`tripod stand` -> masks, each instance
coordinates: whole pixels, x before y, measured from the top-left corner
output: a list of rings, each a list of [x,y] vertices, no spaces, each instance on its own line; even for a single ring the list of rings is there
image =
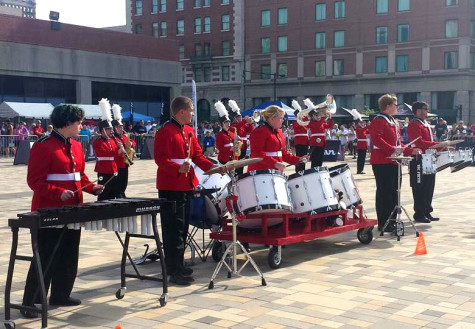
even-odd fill
[[[246,265],[250,262],[261,278],[261,285],[266,286],[267,284],[261,271],[248,252],[238,240],[237,242],[237,222],[234,204],[236,197],[235,193],[236,185],[235,168],[230,169],[231,179],[231,183],[228,187],[229,191],[229,197],[232,204],[228,209],[232,218],[232,234],[233,238],[231,244],[226,249],[211,278],[208,289],[214,289],[214,280],[219,272],[223,265],[228,269],[228,278],[230,278],[233,273],[239,275]],[[243,265],[239,269],[237,262],[237,249],[240,248],[247,258]],[[231,256],[231,261],[229,265],[226,261],[228,256]]]
[[[398,241],[400,241],[400,237],[404,235],[404,223],[401,219],[401,214],[403,210],[412,227],[416,233],[416,237],[418,237],[419,233],[416,228],[413,221],[408,214],[405,208],[401,204],[401,178],[403,162],[407,161],[407,160],[411,161],[413,157],[397,156],[388,157],[397,163],[398,169],[398,178],[397,182],[398,186],[397,190],[398,198],[397,203],[394,208],[381,231],[380,236],[383,236],[386,228],[388,227],[390,223],[394,222],[395,237],[396,236]]]

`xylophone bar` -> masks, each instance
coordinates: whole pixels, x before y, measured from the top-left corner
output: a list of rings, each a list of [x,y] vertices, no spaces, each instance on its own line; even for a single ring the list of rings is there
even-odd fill
[[[133,216],[103,220],[99,220],[79,223],[75,223],[67,224],[68,229],[80,229],[81,227],[89,231],[99,231],[104,230],[108,231],[127,232],[133,234],[149,235],[153,235],[152,220],[152,214],[146,214],[139,216]],[[62,224],[54,227],[63,228]]]

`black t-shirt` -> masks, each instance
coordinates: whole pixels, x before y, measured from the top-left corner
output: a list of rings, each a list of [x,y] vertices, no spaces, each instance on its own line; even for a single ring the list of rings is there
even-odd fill
[[[448,128],[446,124],[436,124],[435,127],[436,136],[440,138],[442,135],[448,131]]]

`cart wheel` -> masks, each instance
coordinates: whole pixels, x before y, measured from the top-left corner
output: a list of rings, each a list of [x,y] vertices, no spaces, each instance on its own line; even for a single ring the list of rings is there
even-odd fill
[[[212,281],[211,280],[208,286],[208,289],[213,289],[214,287],[214,282]]]
[[[127,289],[123,287],[117,290],[115,295],[118,300],[119,298],[119,300],[124,298],[126,290]]]
[[[420,232],[416,231],[416,237],[419,237],[419,233]]]
[[[269,251],[268,258],[268,262],[269,266],[273,269],[276,269],[280,267],[281,266],[281,262],[282,260],[280,256],[279,258],[278,251],[278,247],[273,246]]]
[[[15,329],[16,325],[14,324],[16,323],[10,320],[8,322],[7,320],[4,324],[6,329]]]
[[[357,237],[359,241],[363,244],[369,244],[373,239],[373,235],[372,230],[365,228],[360,228],[357,232]]]
[[[216,241],[213,246],[212,251],[212,257],[214,261],[219,262],[221,259],[223,255],[225,250],[224,249],[225,245],[222,242]]]
[[[159,299],[160,306],[163,307],[167,304],[167,294],[162,294],[160,298]]]

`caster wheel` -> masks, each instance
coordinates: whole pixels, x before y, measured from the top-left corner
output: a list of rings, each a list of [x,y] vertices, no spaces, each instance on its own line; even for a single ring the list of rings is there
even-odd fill
[[[8,322],[7,320],[4,324],[5,328],[8,329],[15,329],[16,327],[15,323],[14,322],[9,320]]]
[[[167,294],[163,294],[159,299],[160,306],[163,307],[167,304]]]
[[[227,278],[231,278],[232,276],[231,272],[228,272],[227,274]]]
[[[363,244],[369,244],[373,239],[373,234],[371,229],[362,228],[357,231],[357,237],[359,241]],[[381,234],[382,236],[382,233]]]
[[[225,246],[222,242],[216,241],[213,246],[212,251],[212,257],[214,261],[219,262],[223,256],[225,250]]]
[[[282,260],[278,253],[278,248],[276,247],[272,247],[269,251],[268,258],[268,262],[269,266],[273,269],[276,269],[280,267],[281,266],[281,262]]]
[[[122,287],[124,288],[121,288],[117,290],[115,295],[118,300],[119,298],[119,300],[124,298],[126,290],[126,288]]]
[[[208,289],[213,289],[214,287],[214,282],[212,281],[211,280],[208,286]]]

